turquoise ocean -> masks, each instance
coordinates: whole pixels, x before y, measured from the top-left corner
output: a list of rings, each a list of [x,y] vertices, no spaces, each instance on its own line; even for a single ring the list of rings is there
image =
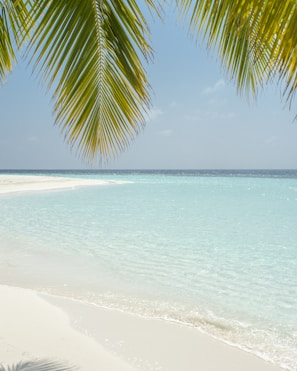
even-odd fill
[[[91,171],[1,172],[9,174],[47,175],[110,180],[108,185],[55,191],[0,195],[0,283],[30,288],[144,316],[178,322],[193,327],[290,370],[297,370],[297,171]]]

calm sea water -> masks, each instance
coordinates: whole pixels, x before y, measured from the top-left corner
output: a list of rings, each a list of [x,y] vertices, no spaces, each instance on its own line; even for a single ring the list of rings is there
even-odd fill
[[[33,288],[147,316],[176,321],[198,328],[214,336],[260,356],[290,370],[297,370],[297,171],[173,171],[95,172],[46,172],[47,175],[107,179],[127,182],[103,186],[72,190],[0,196],[0,282]]]

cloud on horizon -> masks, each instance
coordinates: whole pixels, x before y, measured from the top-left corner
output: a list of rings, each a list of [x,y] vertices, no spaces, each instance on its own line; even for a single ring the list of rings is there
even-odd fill
[[[157,108],[152,108],[148,113],[146,116],[146,120],[149,121],[153,121],[155,120],[164,114],[164,113],[161,109],[156,107]]]
[[[164,129],[166,130],[159,131],[156,133],[160,136],[167,137],[172,135],[173,131],[169,129]]]
[[[236,118],[237,116],[235,112],[228,112],[208,111],[199,111],[199,112],[192,114],[188,114],[184,115],[184,119],[187,121],[191,122],[195,122],[209,120],[228,120]]]
[[[37,142],[39,139],[35,136],[30,136],[26,138],[28,139],[27,140],[31,142]]]
[[[210,95],[215,93],[223,89],[224,88],[226,84],[224,80],[223,79],[219,79],[214,85],[210,86],[209,86],[202,91],[202,95]]]

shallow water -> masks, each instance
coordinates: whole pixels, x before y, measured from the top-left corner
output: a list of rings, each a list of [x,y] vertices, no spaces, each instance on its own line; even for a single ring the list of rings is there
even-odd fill
[[[57,174],[65,176],[79,176],[129,182],[74,190],[0,196],[0,278],[2,283],[8,283],[72,297],[106,306],[134,312],[146,316],[175,320],[193,326],[272,361],[289,370],[297,370],[297,180],[295,172],[126,172]]]

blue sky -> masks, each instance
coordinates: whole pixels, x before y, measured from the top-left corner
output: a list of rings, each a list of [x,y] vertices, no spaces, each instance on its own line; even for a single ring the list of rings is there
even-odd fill
[[[215,57],[207,53],[203,45],[195,43],[187,34],[186,30],[176,24],[175,17],[171,14],[162,23],[158,20],[151,22],[152,42],[155,53],[154,61],[146,67],[153,90],[152,94],[153,106],[149,119],[145,128],[127,150],[117,158],[103,166],[109,169],[198,169],[297,168],[297,123],[293,120],[297,112],[295,101],[290,112],[276,86],[266,87],[255,102],[248,103],[246,99],[237,95],[235,86],[229,82]],[[99,161],[92,165],[84,163],[73,153],[64,141],[58,127],[54,127],[51,99],[45,88],[31,75],[31,70],[23,63],[19,63],[5,83],[0,86],[1,129],[0,144],[0,169],[41,169],[100,168]]]

